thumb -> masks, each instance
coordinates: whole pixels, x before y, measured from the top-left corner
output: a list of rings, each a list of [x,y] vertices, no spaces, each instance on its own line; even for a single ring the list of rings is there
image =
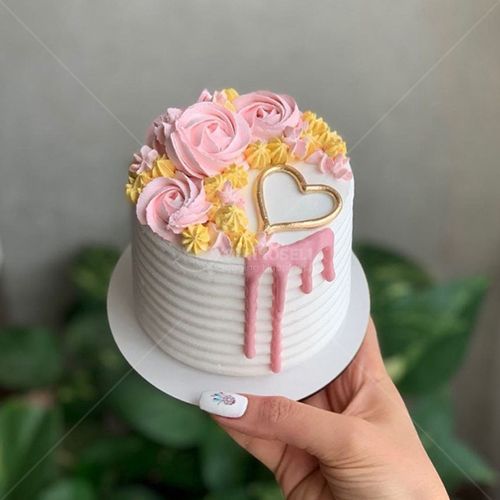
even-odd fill
[[[200,399],[200,408],[218,417],[214,418],[225,428],[234,430],[250,436],[270,440],[277,440],[308,452],[321,460],[332,460],[332,451],[336,455],[349,448],[353,437],[357,437],[359,428],[362,421],[357,418],[327,411],[282,397],[267,397],[224,393],[220,392],[205,392]]]

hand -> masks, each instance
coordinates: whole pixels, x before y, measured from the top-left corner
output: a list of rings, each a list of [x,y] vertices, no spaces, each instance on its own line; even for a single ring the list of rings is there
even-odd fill
[[[281,397],[262,397],[247,395],[248,405],[244,414],[238,418],[214,417],[233,439],[272,471],[288,499],[324,500],[403,499],[444,499],[448,496],[440,479],[422,446],[403,401],[385,369],[378,344],[374,324],[370,321],[365,339],[356,357],[346,370],[325,388],[302,402],[297,402]]]

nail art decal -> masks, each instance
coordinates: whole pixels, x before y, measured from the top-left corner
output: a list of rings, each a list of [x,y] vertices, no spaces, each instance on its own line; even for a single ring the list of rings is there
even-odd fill
[[[226,393],[221,391],[208,391],[203,393],[202,393],[199,404],[200,408],[203,410],[216,415],[232,418],[239,418],[245,413],[248,403],[248,399],[242,395],[230,393]]]
[[[234,405],[236,401],[236,400],[233,395],[222,393],[224,392],[218,392],[211,395],[212,399],[212,400],[218,404],[218,405],[222,403],[225,405]]]

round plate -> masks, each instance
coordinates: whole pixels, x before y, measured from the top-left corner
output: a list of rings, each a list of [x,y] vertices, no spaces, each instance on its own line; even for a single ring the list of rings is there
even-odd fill
[[[195,369],[176,360],[160,349],[148,335],[143,332],[136,319],[134,312],[131,258],[131,251],[128,247],[122,255],[113,273],[108,293],[108,319],[115,340],[124,357],[137,372],[150,383],[162,391],[180,400],[197,405],[202,391],[213,390],[228,392],[238,392],[262,395],[281,395],[298,401],[312,394],[326,385],[343,371],[356,354],[363,340],[368,320],[370,306],[368,286],[361,266],[354,254],[352,260],[351,295],[349,308],[343,324],[331,341],[323,350],[301,365],[291,368],[280,373],[262,376],[242,377],[227,376],[209,373]]]

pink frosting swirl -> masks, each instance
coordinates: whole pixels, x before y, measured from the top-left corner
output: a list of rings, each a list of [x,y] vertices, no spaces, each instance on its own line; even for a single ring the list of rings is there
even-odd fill
[[[258,91],[239,96],[233,102],[238,114],[242,116],[251,128],[254,139],[265,140],[281,135],[286,127],[294,127],[299,123],[300,117],[300,112],[294,99],[287,95],[277,94],[267,91]]]
[[[242,117],[220,105],[215,103],[202,101],[194,104],[180,113],[176,110],[167,114],[163,120],[161,116],[154,124],[154,143],[159,143],[163,145],[168,156],[180,170],[191,176],[199,178],[216,175],[231,163],[242,161],[242,153],[250,142],[251,134],[248,125]]]
[[[141,224],[147,225],[157,234],[163,238],[170,241],[174,240],[176,234],[180,233],[187,227],[194,224],[204,223],[208,220],[207,213],[212,205],[206,199],[203,186],[200,182],[192,180],[179,171],[174,178],[159,177],[148,183],[139,196],[136,209],[138,219]]]

